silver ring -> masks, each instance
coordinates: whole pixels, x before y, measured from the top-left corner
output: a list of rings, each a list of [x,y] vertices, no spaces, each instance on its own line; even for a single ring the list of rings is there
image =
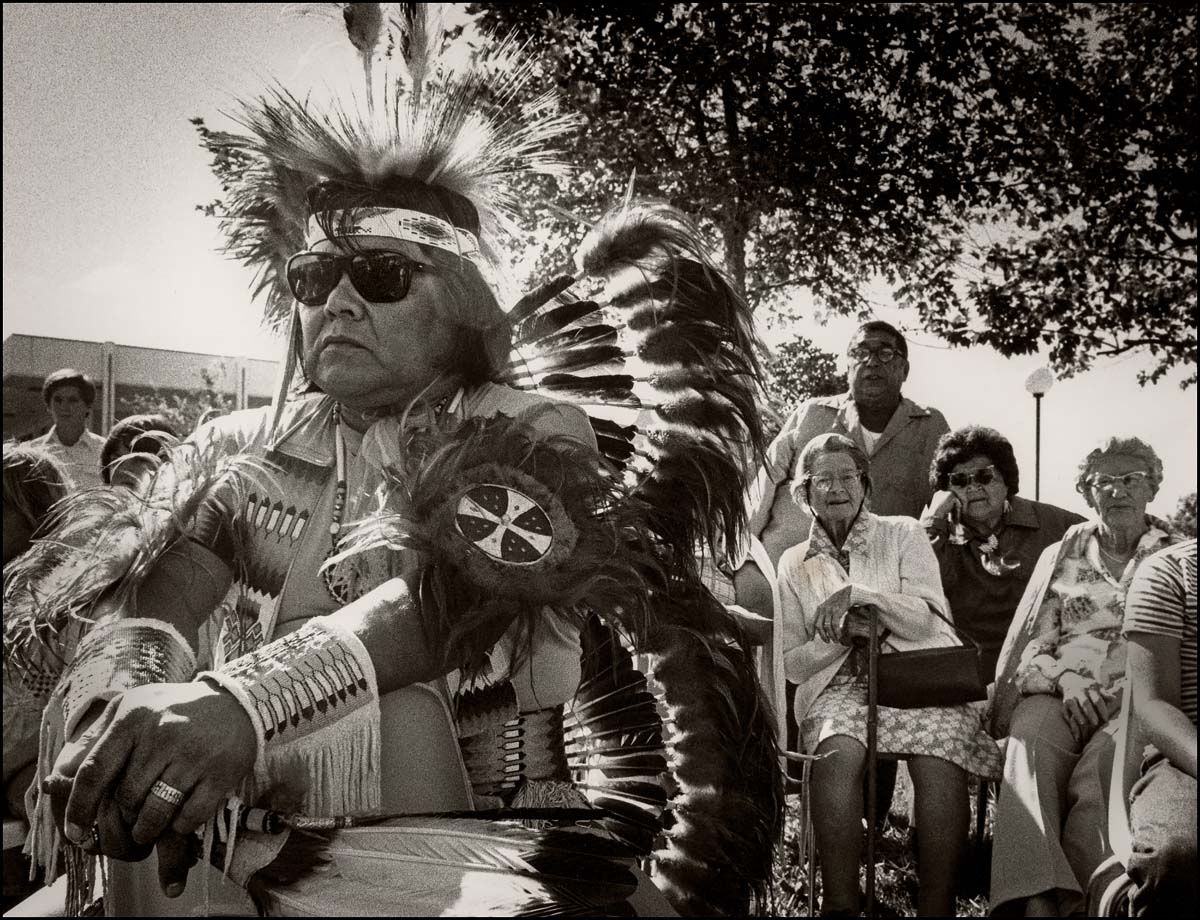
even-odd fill
[[[99,854],[101,851],[101,833],[98,823],[92,824],[91,833],[91,840],[94,853]]]
[[[151,788],[150,794],[163,800],[173,807],[177,807],[183,803],[184,795],[181,791],[170,785],[162,781],[156,781]]]

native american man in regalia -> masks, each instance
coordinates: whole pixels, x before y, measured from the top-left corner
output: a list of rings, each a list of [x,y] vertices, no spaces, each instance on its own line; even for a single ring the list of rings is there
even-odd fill
[[[365,97],[323,104],[278,86],[239,107],[240,134],[206,133],[206,147],[244,167],[228,180],[223,225],[231,253],[256,269],[270,318],[287,333],[282,379],[274,405],[217,419],[199,428],[137,493],[83,493],[68,504],[57,531],[6,573],[6,704],[42,710],[38,779],[27,798],[32,827],[28,848],[53,876],[66,869],[70,910],[90,904],[101,855],[109,912],[128,914],[217,913],[397,915],[654,912],[670,903],[683,912],[743,912],[768,879],[783,797],[771,717],[735,621],[698,579],[697,557],[731,550],[739,537],[746,474],[761,446],[749,312],[712,264],[690,223],[668,207],[628,200],[596,223],[575,256],[576,268],[501,309],[506,238],[516,215],[512,176],[559,171],[553,145],[578,126],[547,98],[521,107],[512,102],[531,71],[508,41],[454,66],[440,53],[444,34],[432,5],[406,4],[393,22],[375,4],[344,4],[347,23],[368,67]],[[404,74],[377,83],[369,66],[380,34],[396,29]],[[649,660],[660,698],[633,666],[631,652]]]

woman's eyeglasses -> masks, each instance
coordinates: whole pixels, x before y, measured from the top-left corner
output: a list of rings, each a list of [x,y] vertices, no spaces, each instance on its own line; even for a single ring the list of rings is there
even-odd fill
[[[1088,481],[1093,489],[1104,490],[1111,490],[1119,484],[1126,492],[1149,480],[1149,473],[1145,471],[1134,471],[1116,477],[1103,474],[1094,474]]]
[[[948,479],[950,485],[960,488],[964,488],[974,483],[984,486],[991,484],[996,478],[996,474],[994,465],[990,465],[971,472],[958,472],[949,474]]]
[[[389,250],[370,250],[351,254],[308,252],[297,253],[289,259],[286,266],[286,276],[289,287],[296,300],[308,306],[323,306],[344,275],[348,274],[352,284],[360,296],[373,304],[403,300],[409,290],[414,272],[430,268],[400,252]]]
[[[810,477],[809,482],[817,492],[831,492],[835,485],[847,490],[861,484],[862,474],[858,471],[851,473],[845,473],[837,476],[821,475]]]

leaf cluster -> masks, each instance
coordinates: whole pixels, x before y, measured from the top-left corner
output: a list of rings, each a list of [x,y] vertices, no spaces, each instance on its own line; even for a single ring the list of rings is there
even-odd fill
[[[564,186],[531,185],[528,196],[593,219],[637,175],[637,192],[663,198],[700,218],[722,245],[724,266],[753,306],[781,312],[795,287],[804,286],[824,307],[839,313],[867,313],[861,290],[869,279],[885,278],[900,302],[917,308],[926,327],[959,345],[988,344],[1009,355],[1048,347],[1060,373],[1086,368],[1096,357],[1147,348],[1160,359],[1151,380],[1178,364],[1195,362],[1195,180],[1195,15],[1191,8],[1165,4],[673,4],[477,4],[483,25],[496,32],[518,31],[542,63],[541,88],[552,84],[586,123],[570,156],[578,170]],[[538,206],[529,214],[537,229],[527,241],[561,254],[583,233],[558,211]],[[561,267],[547,257],[537,271]]]
[[[772,357],[764,366],[764,382],[770,411],[782,418],[798,405],[811,398],[837,395],[847,390],[846,376],[839,372],[835,356],[819,347],[801,334],[777,347]]]
[[[155,388],[147,392],[117,393],[116,415],[118,420],[132,415],[143,414],[161,414],[171,422],[173,428],[183,436],[193,431],[206,413],[226,414],[236,409],[236,397],[218,389],[216,375],[212,370],[205,368],[200,371],[202,385],[200,389],[183,392],[176,391],[164,393]]]

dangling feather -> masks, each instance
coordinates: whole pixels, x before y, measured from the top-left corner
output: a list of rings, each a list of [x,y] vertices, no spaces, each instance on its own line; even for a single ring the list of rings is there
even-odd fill
[[[346,36],[358,54],[362,63],[369,110],[373,108],[373,61],[387,35],[387,8],[390,4],[358,2],[333,2],[329,3],[310,3],[291,5],[284,8],[284,13],[302,16],[312,16],[340,21],[344,27]]]
[[[665,845],[654,854],[656,876],[674,905],[686,913],[742,913],[770,878],[774,843],[782,829],[782,790],[773,721],[738,624],[698,581],[695,560],[701,554],[719,555],[737,545],[745,522],[743,495],[763,449],[764,436],[756,405],[758,371],[749,310],[711,263],[694,229],[681,215],[664,206],[632,201],[632,179],[623,205],[597,222],[575,258],[584,275],[605,282],[601,295],[577,300],[561,276],[531,292],[515,308],[517,355],[505,381],[586,407],[603,453],[624,473],[625,498],[652,535],[661,568],[645,578],[651,594],[648,633],[638,637],[637,650],[651,653],[652,670],[671,715],[670,772],[676,787]],[[589,745],[605,744],[606,791],[589,790],[589,798],[618,814],[613,831],[642,846],[659,834],[658,796],[664,792],[663,778],[654,775],[661,756],[657,713],[645,683],[632,682],[604,692],[588,683],[588,700],[573,709]],[[570,362],[570,350],[579,340],[610,341],[613,334],[623,353],[623,368]],[[570,372],[544,372],[557,361]]]
[[[414,108],[420,109],[426,84],[435,71],[445,33],[445,3],[402,3],[398,14],[393,20],[401,36],[401,56],[407,68],[413,99]]]
[[[646,365],[644,405],[650,412],[639,423],[657,459],[641,493],[652,509],[652,527],[680,562],[705,548],[718,555],[737,545],[744,522],[744,494],[753,458],[762,452],[764,437],[755,406],[757,368],[749,310],[712,266],[693,227],[676,212],[657,204],[630,204],[602,220],[583,243],[576,260],[586,272],[605,279],[614,310],[629,329],[631,352]],[[711,449],[715,439],[722,449]]]
[[[654,854],[657,880],[675,907],[686,914],[745,914],[753,897],[762,904],[771,871],[775,842],[782,832],[784,793],[778,762],[774,718],[755,675],[753,660],[733,618],[702,588],[679,586],[655,608],[655,633],[650,643],[653,676],[663,687],[671,731],[668,739],[671,772],[679,788],[670,805],[674,822],[667,832],[666,845]]]
[[[749,310],[711,263],[693,226],[681,214],[663,205],[633,202],[631,182],[624,204],[597,222],[575,258],[585,275],[605,282],[604,298],[580,301],[571,297],[566,276],[557,277],[523,298],[513,310],[515,359],[502,378],[508,384],[579,403],[606,407],[589,414],[637,432],[625,448],[613,450],[613,429],[607,430],[608,456],[623,465],[636,451],[641,457],[633,493],[648,506],[648,525],[679,566],[689,567],[696,552],[724,553],[737,545],[744,525],[744,492],[765,442],[756,406],[758,368]],[[616,343],[590,352],[580,341]]]
[[[557,829],[533,830],[513,823],[447,818],[390,819],[376,826],[314,835],[292,834],[275,861],[256,875],[247,888],[264,914],[299,908],[309,915],[342,916],[382,915],[401,916],[573,916],[629,914],[627,899],[637,887],[636,878],[627,867],[631,851],[624,845],[600,836]]]

